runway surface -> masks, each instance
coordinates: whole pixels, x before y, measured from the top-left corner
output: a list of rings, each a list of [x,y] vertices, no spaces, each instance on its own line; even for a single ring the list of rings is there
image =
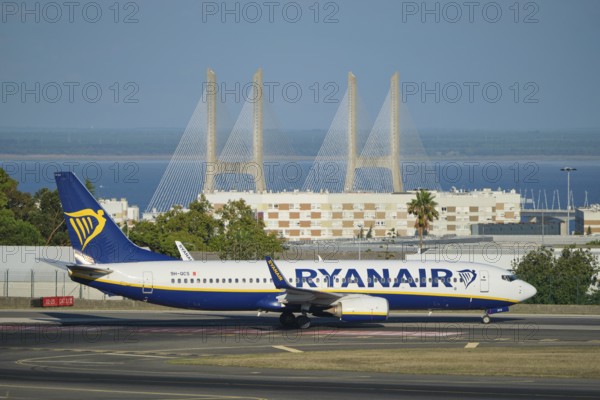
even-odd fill
[[[235,354],[364,349],[436,348],[443,352],[445,348],[537,346],[600,346],[600,316],[560,316],[504,314],[496,316],[490,325],[482,325],[477,314],[396,313],[384,324],[344,325],[333,319],[313,319],[313,327],[304,331],[279,329],[277,315],[269,314],[258,317],[253,313],[190,312],[186,311],[152,312],[55,310],[40,311],[20,310],[0,310],[0,398],[95,399],[208,399],[237,398],[304,399],[310,396],[317,398],[364,399],[367,395],[382,398],[516,398],[600,398],[600,380],[548,379],[535,378],[439,376],[397,374],[327,371],[303,371],[288,369],[231,368],[207,366],[189,366],[168,364],[169,359]]]

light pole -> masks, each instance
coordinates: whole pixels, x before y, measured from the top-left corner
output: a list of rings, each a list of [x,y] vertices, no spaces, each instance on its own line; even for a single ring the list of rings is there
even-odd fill
[[[569,167],[565,167],[560,169],[562,170],[560,171],[567,172],[567,235],[570,236],[570,206],[571,208],[570,199],[571,199],[570,192],[570,173],[575,171],[578,169],[570,167]]]
[[[360,261],[361,259],[361,250],[362,232],[363,226],[362,224],[358,224],[359,230],[358,247],[358,257]]]

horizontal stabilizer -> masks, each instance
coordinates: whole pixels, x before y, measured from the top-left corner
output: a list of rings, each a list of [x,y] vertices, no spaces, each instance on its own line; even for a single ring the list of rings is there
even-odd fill
[[[37,260],[47,263],[57,268],[69,271],[75,273],[90,275],[97,275],[101,276],[109,274],[113,271],[109,268],[105,268],[100,266],[96,264],[88,265],[80,265],[52,259],[44,258],[38,258]]]

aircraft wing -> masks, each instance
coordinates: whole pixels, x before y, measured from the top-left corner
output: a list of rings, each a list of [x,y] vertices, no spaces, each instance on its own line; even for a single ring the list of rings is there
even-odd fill
[[[282,303],[287,304],[304,304],[308,303],[317,305],[326,306],[335,302],[344,296],[344,295],[336,293],[325,292],[317,290],[301,288],[297,288],[290,285],[271,257],[265,257],[265,258],[274,283],[277,289],[283,289],[284,291],[282,295],[278,296],[278,300]]]
[[[65,270],[76,273],[80,273],[88,275],[97,276],[101,276],[109,274],[114,271],[109,268],[103,267],[96,264],[86,265],[82,265],[65,262],[63,261],[45,258],[38,258],[38,260],[49,264],[57,268]]]

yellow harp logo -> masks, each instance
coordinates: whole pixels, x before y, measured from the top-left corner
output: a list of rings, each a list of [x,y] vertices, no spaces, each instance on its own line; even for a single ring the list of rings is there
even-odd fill
[[[101,209],[95,212],[91,209],[82,210],[70,213],[64,213],[70,217],[69,220],[71,226],[77,235],[83,250],[91,240],[101,233],[104,228],[107,219],[103,216],[105,212]]]

